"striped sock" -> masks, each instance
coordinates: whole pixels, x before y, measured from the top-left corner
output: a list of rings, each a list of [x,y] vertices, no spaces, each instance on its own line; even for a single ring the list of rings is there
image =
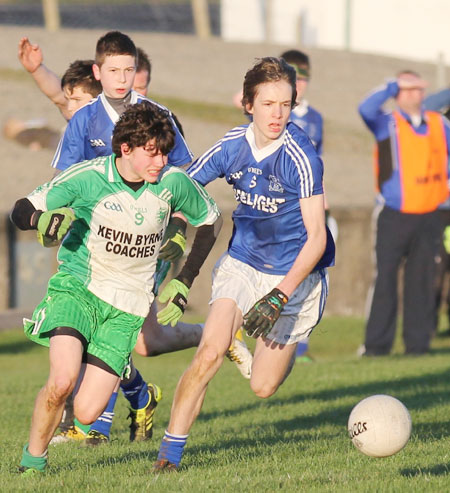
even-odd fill
[[[303,355],[307,352],[308,348],[308,343],[300,342],[297,345],[296,353],[296,357],[299,357]]]
[[[108,437],[110,436],[110,432],[114,415],[114,409],[116,402],[118,394],[117,392],[114,392],[111,397],[104,411],[91,426],[90,429],[98,432]]]
[[[131,382],[126,385],[121,383],[120,387],[125,397],[129,402],[131,406],[134,410],[145,408],[149,402],[148,387],[147,383],[143,379],[140,373],[136,369],[136,374],[135,378]]]
[[[189,435],[179,435],[171,434],[166,430],[163,438],[161,443],[158,455],[158,460],[165,459],[174,464],[178,467],[182,457],[183,452],[188,436]]]

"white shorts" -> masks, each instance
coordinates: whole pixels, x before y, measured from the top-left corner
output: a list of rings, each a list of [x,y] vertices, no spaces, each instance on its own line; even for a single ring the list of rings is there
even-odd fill
[[[267,338],[279,344],[293,344],[302,341],[307,341],[313,329],[319,322],[323,313],[328,293],[328,274],[326,268],[312,273],[300,284],[292,295]],[[212,273],[213,280],[210,304],[221,297],[234,300],[244,316],[256,302],[272,290],[286,276],[282,275],[275,275],[263,273],[225,253],[217,262]]]

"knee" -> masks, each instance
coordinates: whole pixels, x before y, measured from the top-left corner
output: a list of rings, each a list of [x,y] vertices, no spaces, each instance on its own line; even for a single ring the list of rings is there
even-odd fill
[[[75,385],[75,381],[68,376],[62,375],[48,381],[46,386],[48,395],[49,406],[55,405],[57,406],[62,404],[71,393]]]
[[[74,405],[74,414],[80,423],[85,425],[89,425],[95,422],[98,417],[101,413],[101,410],[100,412],[92,406],[80,404],[75,402]]]
[[[251,389],[257,397],[265,399],[271,397],[277,390],[279,386],[266,381],[258,380],[252,378],[250,381],[250,385]]]
[[[204,374],[213,368],[220,366],[221,362],[223,361],[223,357],[215,347],[211,346],[203,346],[198,352],[195,358],[195,364],[200,374]]]

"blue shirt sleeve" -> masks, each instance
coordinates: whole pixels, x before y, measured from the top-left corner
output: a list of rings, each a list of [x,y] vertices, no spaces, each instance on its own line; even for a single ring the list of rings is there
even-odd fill
[[[397,95],[399,90],[397,82],[394,80],[387,83],[387,84],[372,92],[366,99],[362,101],[358,108],[361,116],[365,123],[375,136],[377,140],[383,140],[389,136],[388,127],[389,115],[383,111],[382,107],[387,100]]]
[[[444,109],[450,105],[450,88],[447,88],[436,93],[429,95],[424,101],[424,106],[426,110],[436,111],[440,111]]]
[[[85,135],[80,117],[78,119],[76,113],[69,122],[60,142],[57,149],[51,164],[53,167],[63,171],[72,165],[86,159],[84,151]]]

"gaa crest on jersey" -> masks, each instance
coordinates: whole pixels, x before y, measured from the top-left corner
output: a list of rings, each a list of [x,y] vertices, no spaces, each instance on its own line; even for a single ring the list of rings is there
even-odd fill
[[[166,217],[168,212],[167,208],[161,207],[160,207],[157,213],[157,222],[159,223],[163,223]]]
[[[273,175],[269,175],[269,191],[279,192],[280,193],[284,193],[284,189],[279,179]]]

